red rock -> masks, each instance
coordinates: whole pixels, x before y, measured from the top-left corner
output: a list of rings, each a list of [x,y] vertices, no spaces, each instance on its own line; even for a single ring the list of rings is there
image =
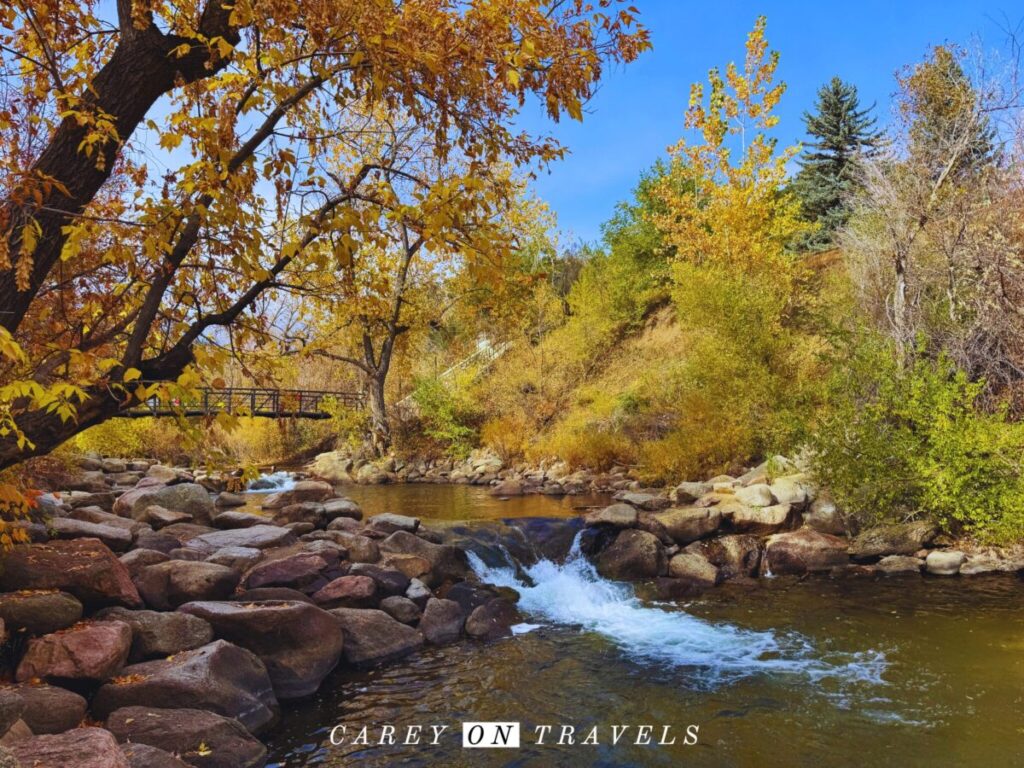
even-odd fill
[[[23,768],[130,768],[130,764],[112,734],[100,728],[89,727],[74,729],[61,734],[37,736],[11,745],[10,749]]]
[[[36,678],[50,679],[55,678],[78,679],[103,681],[115,675],[126,663],[132,640],[132,631],[129,625],[120,621],[81,622],[66,630],[30,640],[26,654],[17,668],[16,678],[19,682]]]

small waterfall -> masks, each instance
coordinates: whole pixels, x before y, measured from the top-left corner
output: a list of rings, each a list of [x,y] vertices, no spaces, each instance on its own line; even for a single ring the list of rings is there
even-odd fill
[[[544,558],[531,565],[520,565],[505,553],[506,565],[488,565],[475,553],[469,552],[470,563],[483,581],[516,589],[521,596],[519,607],[533,621],[576,627],[603,635],[636,661],[687,668],[695,684],[714,685],[758,674],[800,675],[813,682],[829,679],[845,682],[884,683],[881,676],[886,667],[885,655],[879,652],[821,654],[808,639],[796,633],[751,630],[697,618],[678,609],[644,605],[629,584],[610,581],[601,577],[580,551],[580,538],[578,534],[565,561],[560,564]]]
[[[262,474],[257,478],[249,483],[246,489],[246,493],[270,493],[291,490],[294,486],[296,482],[296,478],[293,473],[285,471],[276,471],[276,472]]]

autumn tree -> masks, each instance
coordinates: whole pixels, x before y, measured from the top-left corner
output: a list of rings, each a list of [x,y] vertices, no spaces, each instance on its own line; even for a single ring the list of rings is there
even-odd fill
[[[396,169],[368,159],[348,163],[341,174],[333,161],[348,138],[368,128],[359,122],[367,104],[411,122],[431,137],[438,159],[454,156],[467,163],[552,161],[563,152],[554,141],[514,130],[514,117],[527,98],[538,98],[553,120],[566,114],[578,119],[607,61],[631,61],[649,44],[631,9],[616,2],[498,0],[470,4],[453,0],[237,0],[117,0],[114,18],[95,0],[58,3],[18,0],[0,7],[0,350],[0,468],[48,450],[162,387],[191,386],[223,364],[222,349],[256,344],[269,329],[260,309],[268,294],[290,283],[292,273],[318,266],[318,244],[365,225],[353,205]]]

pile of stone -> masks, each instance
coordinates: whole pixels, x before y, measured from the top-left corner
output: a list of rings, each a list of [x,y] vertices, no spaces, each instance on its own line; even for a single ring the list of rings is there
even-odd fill
[[[518,620],[513,595],[477,582],[461,549],[446,544],[415,517],[388,513],[365,519],[359,506],[319,480],[298,481],[292,489],[267,496],[259,513],[240,511],[237,494],[209,492],[214,480],[155,464],[104,459],[97,467],[91,459],[75,491],[45,496],[29,530],[34,543],[16,547],[6,557],[0,579],[0,620],[5,638],[17,638],[12,684],[0,689],[0,743],[24,765],[125,766],[262,766],[267,752],[256,736],[276,723],[282,704],[314,694],[335,667],[376,665],[404,657],[427,645],[505,637]]]
[[[722,475],[705,482],[684,482],[672,490],[622,491],[615,496],[616,504],[586,514],[582,547],[604,577],[626,580],[654,579],[659,595],[667,600],[690,597],[728,581],[742,581],[769,575],[827,573],[835,577],[856,576],[887,576],[924,573],[938,576],[969,575],[997,572],[1011,573],[1024,570],[1024,558],[1007,556],[994,551],[970,554],[954,549],[933,523],[914,521],[856,531],[852,524],[795,464],[781,456],[738,477]]]

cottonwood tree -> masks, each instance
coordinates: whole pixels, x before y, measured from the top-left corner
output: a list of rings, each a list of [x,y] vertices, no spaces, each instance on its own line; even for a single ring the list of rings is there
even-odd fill
[[[965,70],[966,54],[955,49],[940,46],[924,61],[906,71],[899,79],[898,125],[891,149],[864,167],[864,191],[856,200],[853,218],[841,237],[862,301],[878,327],[894,340],[902,362],[909,363],[919,350],[929,355],[945,352],[974,378],[985,378],[993,395],[1024,379],[1024,296],[1019,289],[1024,279],[1024,242],[1019,221],[1022,158],[1018,130],[1022,105],[1020,90],[1013,76],[988,76],[980,65],[973,80]]]
[[[444,0],[116,0],[116,17],[107,17],[97,0],[50,2],[15,0],[0,9],[0,468],[49,449],[152,393],[142,380],[192,385],[223,361],[211,340],[229,333],[238,344],[251,343],[268,329],[259,311],[263,297],[309,263],[322,239],[362,226],[353,204],[392,170],[369,160],[335,173],[330,161],[345,138],[366,129],[357,119],[367,104],[414,122],[421,132],[432,135],[438,158],[455,155],[468,162],[549,162],[563,150],[551,139],[515,131],[513,119],[528,97],[538,99],[552,119],[580,114],[607,61],[630,61],[649,45],[632,9],[615,0],[491,0],[473,3]]]

